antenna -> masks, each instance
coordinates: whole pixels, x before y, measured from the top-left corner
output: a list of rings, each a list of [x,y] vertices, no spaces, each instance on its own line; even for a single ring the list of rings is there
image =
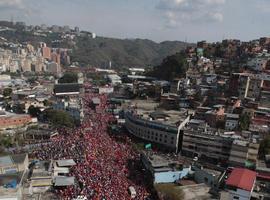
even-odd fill
[[[14,24],[14,17],[12,13],[10,20],[11,23]]]
[[[109,61],[109,66],[110,70],[112,66],[112,62],[110,61]]]

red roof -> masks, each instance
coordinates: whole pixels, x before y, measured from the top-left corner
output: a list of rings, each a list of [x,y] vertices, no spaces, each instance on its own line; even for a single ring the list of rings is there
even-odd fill
[[[251,191],[255,181],[256,177],[256,172],[247,169],[241,168],[234,168],[232,171],[232,172],[226,182],[227,185],[236,187],[247,191]]]

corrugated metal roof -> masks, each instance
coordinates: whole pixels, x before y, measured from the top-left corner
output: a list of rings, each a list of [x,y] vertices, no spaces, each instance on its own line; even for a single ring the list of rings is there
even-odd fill
[[[72,159],[66,159],[64,160],[58,160],[56,161],[58,166],[61,167],[72,166],[76,165],[75,161]]]
[[[54,184],[56,186],[67,186],[74,185],[75,181],[75,178],[73,177],[67,177],[57,176],[59,177],[55,177]]]
[[[256,177],[256,172],[247,169],[241,168],[234,168],[232,172],[226,182],[227,185],[236,187],[247,191],[251,191],[253,187]]]

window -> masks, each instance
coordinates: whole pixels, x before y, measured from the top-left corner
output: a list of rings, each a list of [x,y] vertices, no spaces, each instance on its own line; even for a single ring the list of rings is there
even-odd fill
[[[236,200],[240,198],[238,196],[234,196],[233,199],[237,199]]]
[[[206,176],[204,179],[205,184],[206,183],[208,183],[208,178]]]

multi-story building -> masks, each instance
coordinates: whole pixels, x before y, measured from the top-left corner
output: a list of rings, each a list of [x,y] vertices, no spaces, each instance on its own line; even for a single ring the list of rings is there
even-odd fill
[[[242,132],[241,135],[237,134],[234,132],[224,132],[222,133],[215,129],[207,128],[205,124],[204,126],[189,126],[184,128],[182,148],[182,154],[191,157],[196,157],[202,160],[217,164],[218,163],[224,164],[228,164],[234,166],[244,166],[248,164],[256,165],[259,146],[258,141],[250,140],[251,136],[250,133],[246,133]]]
[[[240,140],[235,139],[237,140],[234,140],[230,151],[229,164],[233,166],[241,166],[243,167],[252,165],[255,166],[257,162],[257,159],[259,147],[259,143],[258,143],[255,141],[252,142]]]
[[[60,66],[61,65],[60,54],[59,54],[55,52],[54,51],[51,55],[51,60],[56,63]]]
[[[190,116],[187,111],[180,112],[174,111],[170,112],[152,111],[141,109],[137,109],[137,114],[133,111],[127,111],[125,114],[125,125],[129,132],[135,136],[144,140],[166,146],[177,151],[181,149],[182,139],[182,131],[181,131],[186,124],[189,120]],[[145,102],[143,106],[147,106]]]
[[[223,137],[217,132],[211,129],[198,128],[198,129],[188,127],[184,129],[182,148],[182,154],[186,156],[193,157],[201,158],[203,160],[208,161],[214,163],[226,163],[230,155],[230,151],[233,140],[230,138]]]
[[[42,54],[43,58],[50,60],[51,60],[51,49],[48,47],[43,47],[42,50]]]

